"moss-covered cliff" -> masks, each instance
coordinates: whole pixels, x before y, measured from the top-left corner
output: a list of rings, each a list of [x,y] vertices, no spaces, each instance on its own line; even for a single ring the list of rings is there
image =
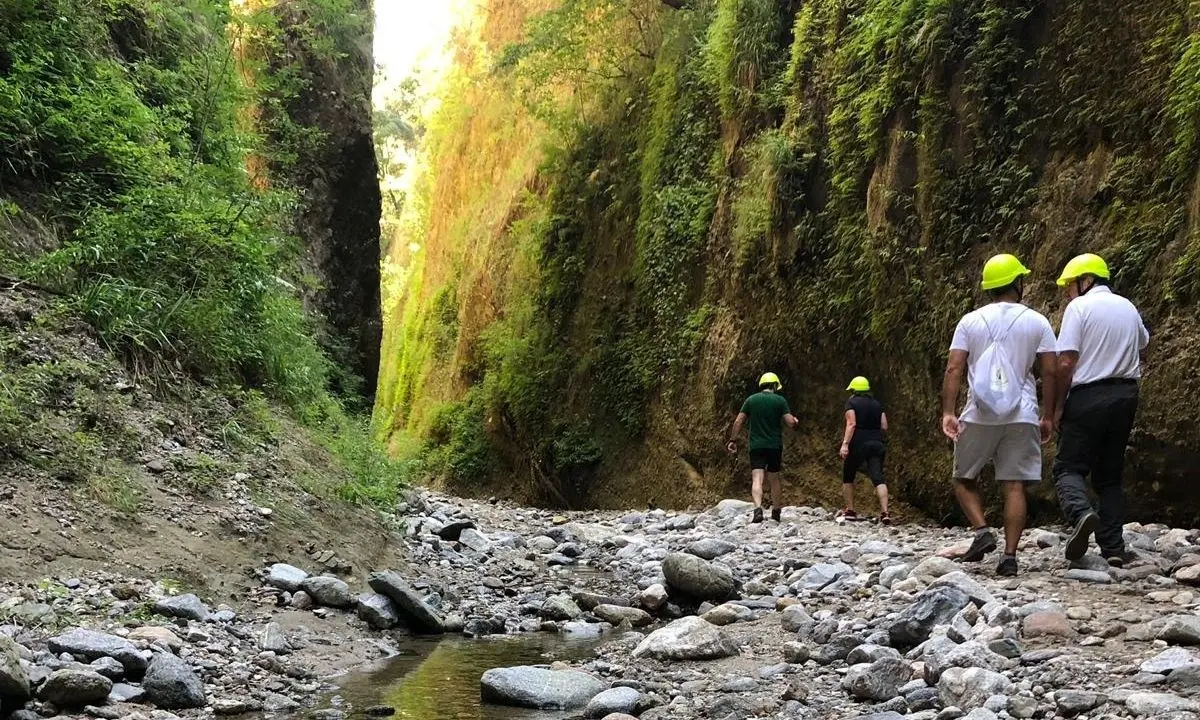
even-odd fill
[[[427,170],[404,235],[392,241],[391,261],[404,287],[385,298],[385,344],[377,411],[396,439],[421,436],[429,469],[460,489],[510,492],[556,503],[691,503],[742,490],[747,468],[723,454],[720,441],[738,404],[762,369],[778,371],[803,425],[788,447],[788,484],[795,496],[834,499],[842,388],[855,373],[872,377],[895,427],[888,469],[900,497],[937,517],[950,513],[949,449],[937,430],[937,390],[953,323],[981,299],[974,288],[983,259],[998,251],[1017,252],[1035,271],[1027,300],[1055,317],[1063,306],[1052,276],[1071,255],[1085,250],[1103,253],[1117,270],[1116,286],[1139,303],[1154,336],[1147,358],[1143,408],[1129,459],[1134,515],[1188,523],[1200,517],[1194,460],[1200,434],[1188,408],[1197,391],[1200,266],[1200,5],[1184,0],[1029,2],[986,0],[691,0],[487,1],[483,20],[461,38],[457,65],[427,137]]]

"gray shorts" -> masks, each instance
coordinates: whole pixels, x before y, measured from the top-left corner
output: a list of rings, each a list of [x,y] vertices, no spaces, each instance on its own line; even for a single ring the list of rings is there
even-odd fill
[[[1000,425],[983,425],[971,423],[962,423],[959,437],[954,446],[954,478],[974,480],[989,462],[995,465],[995,478],[999,481],[1039,482],[1042,478],[1042,456],[1039,427],[1033,424],[1019,423]]]

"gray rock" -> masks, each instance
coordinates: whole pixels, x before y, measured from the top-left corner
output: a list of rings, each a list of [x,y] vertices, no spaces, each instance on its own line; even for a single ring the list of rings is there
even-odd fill
[[[288,641],[280,625],[275,622],[270,622],[266,626],[260,638],[259,645],[262,650],[276,653],[278,655],[289,654],[292,650],[292,646]]]
[[[377,593],[367,593],[359,595],[357,603],[357,615],[372,627],[378,629],[389,629],[395,626],[401,621],[395,605],[388,596]]]
[[[1194,664],[1192,665],[1187,665],[1171,671],[1167,678],[1167,684],[1173,688],[1180,689],[1187,691],[1194,691],[1200,687],[1200,664]]]
[[[899,564],[886,567],[880,571],[879,584],[886,588],[890,589],[896,582],[903,580],[909,576],[910,568],[907,564]]]
[[[317,604],[324,607],[347,608],[354,606],[354,599],[348,584],[338,578],[325,576],[315,576],[305,579],[301,584],[301,589],[310,595]]]
[[[1163,674],[1169,673],[1184,667],[1194,665],[1200,665],[1200,658],[1195,657],[1188,649],[1176,647],[1168,649],[1141,663],[1140,670],[1144,672]]]
[[[285,713],[291,713],[300,708],[300,704],[297,701],[290,697],[274,692],[267,692],[263,698],[262,708],[265,712],[274,714]]]
[[[967,593],[957,587],[951,586],[926,589],[900,615],[888,628],[889,635],[892,645],[900,647],[912,647],[927,639],[935,625],[948,623],[953,616],[971,601]]]
[[[269,569],[265,581],[267,585],[291,592],[298,590],[302,582],[310,576],[307,572],[294,566],[283,563],[275,563]]]
[[[310,610],[317,605],[313,597],[306,591],[300,590],[291,594],[291,598],[289,604],[293,609],[302,610]]]
[[[16,643],[6,635],[0,634],[0,697],[10,698],[19,702],[26,700],[30,697],[30,680],[20,661],[20,652]]]
[[[632,627],[640,627],[650,624],[654,619],[642,609],[616,605],[602,604],[594,607],[592,613],[598,618],[615,626],[618,626],[627,621]]]
[[[1006,659],[978,642],[970,641],[959,645],[946,638],[933,638],[925,645],[922,655],[925,665],[925,679],[930,685],[937,684],[944,672],[953,667],[965,668],[978,667],[997,671],[1004,668]]]
[[[784,631],[794,633],[810,633],[813,629],[815,625],[815,621],[807,612],[803,606],[798,604],[794,604],[785,608],[781,614],[781,625]]]
[[[1169,643],[1181,645],[1200,645],[1200,616],[1194,615],[1173,615],[1156,622],[1152,625],[1156,628],[1156,637]]]
[[[588,702],[583,713],[585,718],[604,718],[614,713],[620,713],[633,714],[637,709],[643,695],[636,689],[628,687],[615,687],[599,693]]]
[[[1016,718],[1024,720],[1031,718],[1036,714],[1038,707],[1038,703],[1035,698],[1026,696],[1017,695],[1009,698],[1007,707],[1009,714]]]
[[[649,612],[656,612],[666,604],[669,597],[667,590],[662,584],[654,583],[642,590],[637,597],[638,604]]]
[[[96,672],[114,681],[122,679],[125,673],[124,666],[118,661],[113,658],[107,657],[103,657],[95,660],[90,663],[90,667]]]
[[[858,664],[851,667],[842,681],[842,687],[856,699],[880,702],[896,697],[900,686],[912,679],[912,668],[907,661],[900,658],[885,657],[869,664]]]
[[[705,538],[691,543],[685,550],[685,552],[699,557],[705,560],[712,560],[729,553],[736,549],[736,545],[728,541],[714,538]]]
[[[123,664],[127,672],[137,675],[147,668],[147,661],[132,643],[125,639],[104,633],[81,629],[74,629],[58,636],[51,638],[48,643],[50,651],[57,654],[65,653],[91,661],[101,657],[112,657]]]
[[[942,575],[929,585],[931,589],[942,587],[954,587],[965,593],[971,601],[981,606],[995,599],[991,592],[980,583],[959,569]]]
[[[38,691],[38,698],[61,707],[80,707],[87,705],[102,703],[107,699],[113,685],[110,679],[90,670],[62,669],[52,673]]]
[[[782,650],[783,657],[787,662],[795,664],[804,664],[811,656],[811,650],[807,644],[801,642],[791,641],[784,644]]]
[[[872,713],[854,716],[849,720],[905,720],[905,717],[896,711],[883,711],[885,712]]]
[[[170,709],[204,708],[206,702],[204,686],[200,679],[186,661],[170,653],[156,653],[153,658],[143,680],[143,687],[149,700],[159,708]]]
[[[923,560],[914,567],[910,575],[925,582],[930,582],[946,574],[960,570],[961,566],[950,559],[938,556],[932,556]]]
[[[401,616],[413,631],[434,634],[442,634],[444,630],[443,620],[439,614],[431,607],[396,573],[389,571],[372,573],[368,579],[369,586],[377,592],[387,596],[394,602]]]
[[[965,710],[983,707],[990,696],[1007,694],[1012,684],[1007,677],[991,670],[976,667],[966,668],[953,667],[947,670],[942,674],[938,684],[939,695],[945,706],[955,706]]]
[[[735,586],[732,574],[728,568],[710,563],[696,556],[684,553],[669,553],[662,563],[662,571],[669,589],[696,600],[722,601],[734,595]]]
[[[1175,712],[1195,712],[1200,709],[1196,702],[1168,693],[1131,693],[1125,700],[1125,706],[1135,714],[1150,717],[1157,717]]]
[[[458,542],[462,545],[480,553],[487,553],[491,548],[491,542],[484,534],[473,528],[466,528],[461,531]]]
[[[569,595],[556,595],[548,598],[542,604],[540,611],[541,616],[553,620],[574,620],[581,616],[583,612]]]
[[[754,507],[753,503],[741,500],[733,499],[725,499],[721,501],[709,512],[718,516],[727,517],[749,513]]]
[[[634,658],[646,656],[667,660],[706,660],[730,656],[737,653],[737,647],[724,633],[721,629],[698,617],[690,616],[675,621],[653,632],[643,640],[633,652]]]
[[[737,677],[728,679],[719,686],[718,690],[723,693],[745,693],[752,692],[758,689],[759,685],[758,681],[753,678],[747,677]]]
[[[108,697],[108,703],[112,704],[117,703],[137,703],[143,701],[146,696],[145,690],[141,687],[122,683],[114,683]]]
[[[1021,657],[1023,650],[1019,642],[1011,638],[999,638],[988,643],[988,649],[997,654],[1005,658],[1016,659]]]
[[[1099,584],[1108,584],[1112,583],[1112,578],[1108,572],[1104,571],[1084,569],[1070,569],[1063,575],[1066,579]]]
[[[1067,689],[1055,691],[1054,699],[1057,707],[1060,712],[1068,716],[1075,715],[1089,711],[1107,701],[1106,696],[1100,693],[1078,690]]]
[[[538,709],[571,709],[583,707],[605,689],[605,683],[586,673],[573,670],[553,670],[529,666],[490,669],[481,677],[481,693],[483,701],[505,705]]]
[[[846,662],[851,665],[855,665],[865,663],[869,664],[887,657],[900,658],[901,656],[899,652],[892,648],[871,643],[865,643],[854,648],[846,657]]]
[[[809,590],[820,590],[826,588],[840,579],[854,577],[857,572],[850,566],[841,562],[835,563],[818,563],[809,568],[805,573],[801,581],[801,588]]]
[[[154,606],[154,611],[163,615],[181,618],[203,622],[209,619],[210,612],[207,606],[194,594],[189,593],[182,595],[166,597],[157,601]]]

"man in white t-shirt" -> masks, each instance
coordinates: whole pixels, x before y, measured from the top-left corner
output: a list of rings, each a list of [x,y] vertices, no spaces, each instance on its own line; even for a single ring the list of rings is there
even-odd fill
[[[1005,551],[996,569],[999,575],[1011,576],[1017,573],[1016,553],[1026,518],[1026,484],[1042,480],[1042,445],[1051,439],[1055,344],[1052,328],[1044,316],[1022,304],[1023,277],[1031,272],[1013,255],[1003,254],[989,259],[983,270],[981,287],[988,293],[991,303],[962,317],[955,331],[942,387],[942,430],[954,443],[954,479],[957,498],[976,535],[963,561],[976,562],[997,547],[995,535],[986,521],[975,481],[986,464],[994,464],[996,480],[1003,485],[1005,504]],[[989,409],[999,404],[987,405],[977,397],[984,390],[993,391],[992,378],[1009,390],[1010,409],[999,415]],[[970,389],[961,416],[954,413],[965,368]],[[1035,362],[1039,365],[1044,387],[1041,418],[1033,369]]]
[[[1064,548],[1067,559],[1075,562],[1085,554],[1093,531],[1102,554],[1113,566],[1121,567],[1132,558],[1126,552],[1123,535],[1125,508],[1122,485],[1124,458],[1139,400],[1140,353],[1147,345],[1150,336],[1134,304],[1111,291],[1108,285],[1110,274],[1105,260],[1093,254],[1083,254],[1068,262],[1057,283],[1066,289],[1069,302],[1065,310],[1057,342],[1058,359],[1058,398],[1055,405],[1060,433],[1053,473],[1061,510],[1074,529]],[[1094,510],[1086,492],[1085,479],[1089,474],[1098,499],[1098,508]]]

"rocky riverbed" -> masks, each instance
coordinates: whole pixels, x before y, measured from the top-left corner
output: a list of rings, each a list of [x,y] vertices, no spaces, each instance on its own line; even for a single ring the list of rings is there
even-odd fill
[[[601,638],[591,658],[581,662],[489,669],[480,677],[480,696],[486,702],[557,710],[562,717],[718,718],[972,718],[1200,718],[1200,614],[1200,548],[1197,531],[1130,524],[1126,537],[1138,560],[1116,570],[1092,553],[1074,568],[1062,558],[1060,528],[1027,531],[1016,579],[995,576],[995,556],[976,566],[954,561],[970,541],[964,532],[909,525],[836,524],[825,509],[784,508],[782,523],[751,524],[747,504],[731,499],[701,513],[555,513],[413,492],[402,507],[405,567],[356,570],[339,564],[331,551],[245,569],[252,589],[228,598],[210,589],[191,594],[168,583],[96,573],[22,586],[0,584],[0,697],[5,711],[22,720],[60,715],[168,720],[173,716],[258,713],[336,718],[389,711],[386,707],[353,706],[337,696],[337,675],[396,652],[411,635],[551,633],[572,638]]]

